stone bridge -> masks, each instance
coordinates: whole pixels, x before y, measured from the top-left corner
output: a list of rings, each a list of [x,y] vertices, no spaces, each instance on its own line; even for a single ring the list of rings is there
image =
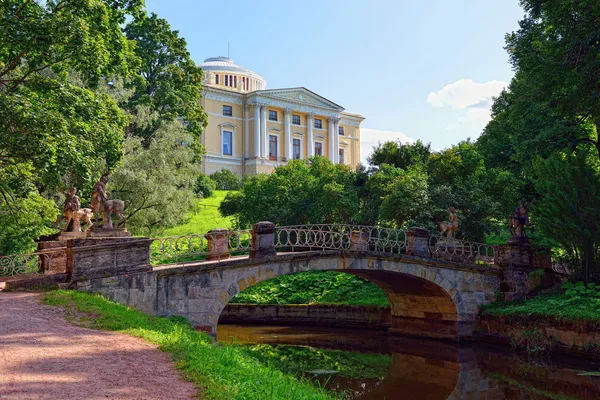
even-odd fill
[[[528,280],[529,273],[536,267],[531,249],[517,246],[497,247],[492,259],[488,261],[478,252],[465,253],[466,242],[453,241],[450,249],[440,239],[432,245],[431,238],[420,230],[407,231],[402,240],[391,241],[389,234],[367,235],[334,233],[312,235],[313,229],[301,228],[276,230],[271,223],[258,223],[251,232],[250,254],[229,258],[231,236],[222,231],[210,234],[206,261],[150,267],[150,239],[114,239],[98,240],[82,239],[69,241],[67,258],[70,264],[70,280],[76,289],[100,293],[113,300],[151,314],[165,316],[177,315],[187,317],[194,326],[214,334],[222,311],[232,297],[256,283],[282,275],[318,270],[332,270],[355,275],[377,284],[385,291],[391,306],[392,332],[444,339],[470,338],[480,306],[490,302],[502,291],[509,299],[521,296],[534,289],[538,283]],[[465,257],[455,257],[458,248]]]

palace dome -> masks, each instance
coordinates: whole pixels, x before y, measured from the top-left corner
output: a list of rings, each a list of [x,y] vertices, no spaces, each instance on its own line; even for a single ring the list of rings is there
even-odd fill
[[[212,74],[217,74],[221,75],[226,74],[232,74],[236,79],[236,83],[239,78],[241,83],[241,78],[245,78],[244,83],[247,79],[251,79],[254,84],[249,90],[262,90],[266,89],[266,80],[261,76],[255,72],[235,64],[234,60],[230,58],[221,56],[219,57],[213,57],[205,59],[203,63],[199,65],[205,72],[207,78]],[[222,77],[211,84],[213,84],[220,86],[224,84],[224,77]]]

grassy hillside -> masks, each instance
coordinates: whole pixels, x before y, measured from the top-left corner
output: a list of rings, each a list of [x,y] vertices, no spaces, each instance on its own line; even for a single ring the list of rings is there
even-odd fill
[[[231,228],[233,224],[232,218],[228,217],[222,217],[218,211],[218,207],[229,191],[220,190],[216,190],[213,197],[198,200],[191,218],[188,223],[165,230],[161,236],[165,237],[170,236],[179,236],[193,234],[200,234],[205,233],[212,229],[219,228]]]

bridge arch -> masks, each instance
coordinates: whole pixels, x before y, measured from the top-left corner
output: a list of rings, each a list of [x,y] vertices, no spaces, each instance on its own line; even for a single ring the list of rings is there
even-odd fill
[[[452,263],[432,262],[413,257],[399,258],[386,258],[337,252],[303,252],[305,253],[282,254],[264,259],[244,259],[222,262],[215,269],[188,267],[162,271],[157,277],[158,291],[157,295],[158,315],[184,315],[195,325],[215,334],[219,316],[231,298],[247,288],[261,282],[278,276],[316,270],[331,270],[353,274],[364,278],[382,287],[390,300],[392,316],[392,331],[406,334],[453,339],[470,336],[476,315],[481,304],[492,299],[495,288],[499,283],[497,274],[488,274],[466,268],[453,268]],[[486,297],[486,289],[491,295]]]

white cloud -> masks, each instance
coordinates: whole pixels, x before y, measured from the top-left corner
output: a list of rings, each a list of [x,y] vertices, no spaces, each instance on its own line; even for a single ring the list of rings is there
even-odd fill
[[[456,122],[452,123],[447,126],[447,130],[456,130],[463,127],[469,127],[476,130],[481,130],[491,118],[491,113],[492,97],[498,95],[504,87],[508,85],[506,82],[494,80],[483,83],[477,83],[470,79],[461,79],[445,86],[436,92],[429,93],[426,101],[435,107],[449,107],[459,110],[465,110],[462,115]]]
[[[381,142],[400,140],[403,143],[413,143],[416,141],[404,133],[390,130],[382,130],[366,128],[361,128],[361,139],[360,143],[361,161],[364,165],[367,165],[367,158],[370,154],[374,146]]]

